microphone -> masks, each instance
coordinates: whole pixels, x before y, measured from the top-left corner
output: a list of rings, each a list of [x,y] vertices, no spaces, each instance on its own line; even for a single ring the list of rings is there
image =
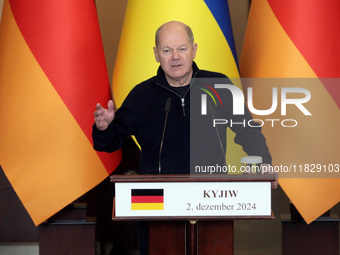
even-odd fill
[[[226,166],[226,154],[221,140],[219,132],[217,128],[217,126],[215,126],[215,128],[218,139],[221,149],[224,159],[224,162]],[[208,101],[207,109],[208,113],[212,118],[213,120],[214,118],[214,111],[213,109],[210,101]]]
[[[162,150],[164,139],[165,132],[167,121],[168,115],[170,111],[171,103],[171,99],[172,98],[168,97],[166,102],[165,109],[165,113],[166,113],[164,125],[163,130],[161,142],[160,146],[159,155],[159,174],[161,174],[161,156]]]

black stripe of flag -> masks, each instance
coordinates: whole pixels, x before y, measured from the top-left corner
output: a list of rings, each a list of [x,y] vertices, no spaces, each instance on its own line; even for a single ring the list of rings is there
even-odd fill
[[[164,190],[162,189],[132,189],[131,191],[131,195],[134,196],[163,196],[164,194]]]

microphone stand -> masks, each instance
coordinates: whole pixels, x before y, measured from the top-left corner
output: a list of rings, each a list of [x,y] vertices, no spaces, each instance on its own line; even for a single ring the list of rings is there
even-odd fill
[[[165,109],[165,113],[166,113],[164,125],[163,130],[161,142],[160,146],[159,155],[159,174],[161,174],[161,156],[163,144],[165,132],[168,116],[168,115],[170,111],[171,102],[171,98],[169,96],[166,102]]]

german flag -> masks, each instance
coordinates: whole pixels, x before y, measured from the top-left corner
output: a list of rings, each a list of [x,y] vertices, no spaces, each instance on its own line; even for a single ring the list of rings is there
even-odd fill
[[[315,81],[319,78],[340,78],[340,49],[338,45],[340,38],[340,2],[331,0],[301,0],[297,1],[291,0],[284,1],[276,0],[254,0],[252,2],[240,65],[241,76],[245,78],[311,78]],[[313,115],[310,119],[294,113],[299,126],[293,129],[281,128],[279,132],[272,128],[263,127],[263,131],[272,155],[274,165],[288,165],[293,164],[306,166],[316,163],[325,166],[338,165],[340,145],[339,132],[340,120],[339,116],[340,98],[340,87],[329,84],[323,79],[318,84],[306,86],[312,95],[312,99],[308,106]],[[307,223],[309,224],[340,201],[340,178],[279,178],[280,185]],[[258,108],[263,109],[270,104],[271,97],[264,96],[269,87],[257,86],[258,96]],[[277,119],[272,114],[270,118]]]
[[[132,189],[131,192],[131,210],[163,210],[164,208],[164,190],[162,189]]]
[[[121,150],[110,154],[93,150],[92,136],[93,114],[96,103],[106,104],[111,97],[110,87],[95,3],[93,0],[53,0],[45,1],[5,0],[0,29],[0,164],[12,186],[31,217],[35,225],[38,225],[97,185],[111,174],[121,161]]]

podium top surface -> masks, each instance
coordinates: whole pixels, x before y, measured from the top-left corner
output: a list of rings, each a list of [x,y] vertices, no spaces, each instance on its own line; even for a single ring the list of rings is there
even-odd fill
[[[275,174],[234,174],[224,175],[220,174],[216,175],[189,175],[185,174],[181,175],[141,175],[136,174],[136,175],[110,175],[110,181],[115,183],[130,182],[272,182],[276,180]]]

